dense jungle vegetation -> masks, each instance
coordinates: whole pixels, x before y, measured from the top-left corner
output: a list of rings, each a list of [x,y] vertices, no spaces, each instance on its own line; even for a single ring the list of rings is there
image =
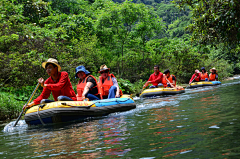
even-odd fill
[[[187,83],[195,69],[199,69],[204,66],[208,70],[213,67],[217,68],[220,80],[239,72],[240,65],[239,58],[239,41],[240,37],[239,26],[239,9],[240,3],[236,0],[230,1],[224,0],[216,2],[212,0],[208,2],[201,0],[192,1],[186,0],[177,0],[173,1],[163,0],[140,0],[126,1],[118,0],[114,1],[108,0],[26,0],[0,0],[0,66],[1,70],[0,75],[0,99],[1,103],[0,118],[12,117],[16,116],[36,85],[39,77],[47,78],[45,71],[40,64],[51,57],[58,59],[63,71],[68,71],[73,86],[78,81],[74,78],[76,66],[83,65],[97,77],[100,65],[106,64],[117,77],[121,87],[125,93],[139,92],[143,84],[152,72],[155,64],[159,64],[161,72],[168,68],[177,77],[178,83]],[[37,94],[41,92],[40,88]]]

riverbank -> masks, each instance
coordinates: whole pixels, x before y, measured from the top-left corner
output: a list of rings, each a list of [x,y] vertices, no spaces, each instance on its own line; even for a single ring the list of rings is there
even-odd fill
[[[1,105],[0,110],[0,121],[12,119],[17,118],[22,110],[22,108],[25,103],[28,99],[34,89],[35,86],[29,86],[25,87],[21,88],[23,89],[6,88],[1,88],[0,91],[0,101]],[[126,94],[131,94],[134,96],[140,92],[145,82],[146,81],[139,80],[138,82],[132,83],[130,81],[122,79],[119,79],[118,81],[121,88],[125,95]],[[240,75],[235,75],[232,77],[228,77],[221,81],[237,80],[240,79]],[[41,94],[42,88],[40,87],[33,98],[34,98]],[[179,86],[186,87],[189,85],[187,84],[179,84]],[[73,87],[76,93],[76,88],[74,85]],[[49,98],[53,100],[53,96],[49,96],[51,97]]]

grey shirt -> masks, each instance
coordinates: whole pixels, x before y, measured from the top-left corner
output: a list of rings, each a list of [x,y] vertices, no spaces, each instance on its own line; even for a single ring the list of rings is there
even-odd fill
[[[117,87],[118,85],[117,79],[113,77],[112,78],[113,85]]]

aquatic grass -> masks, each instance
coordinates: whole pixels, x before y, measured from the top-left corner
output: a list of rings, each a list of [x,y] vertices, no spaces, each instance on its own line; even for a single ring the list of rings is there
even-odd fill
[[[0,92],[0,104],[1,102],[0,111],[0,120],[3,120],[15,118],[19,115],[19,113],[22,109],[23,105],[25,104],[24,101],[22,101],[16,100],[17,96],[13,94],[5,92]]]

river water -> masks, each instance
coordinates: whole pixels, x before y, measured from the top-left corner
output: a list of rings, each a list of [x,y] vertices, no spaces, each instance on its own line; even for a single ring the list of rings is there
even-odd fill
[[[193,89],[186,90],[183,94],[143,100],[136,98],[137,108],[126,112],[111,114],[107,116],[84,122],[74,123],[68,123],[56,125],[32,127],[28,127],[23,120],[20,120],[19,125],[13,129],[6,129],[8,123],[13,123],[13,120],[6,123],[0,123],[0,158],[129,158],[127,159],[136,158],[146,159],[161,158],[240,158],[240,139],[239,135],[240,125],[240,81],[233,80],[224,83],[218,86]]]

